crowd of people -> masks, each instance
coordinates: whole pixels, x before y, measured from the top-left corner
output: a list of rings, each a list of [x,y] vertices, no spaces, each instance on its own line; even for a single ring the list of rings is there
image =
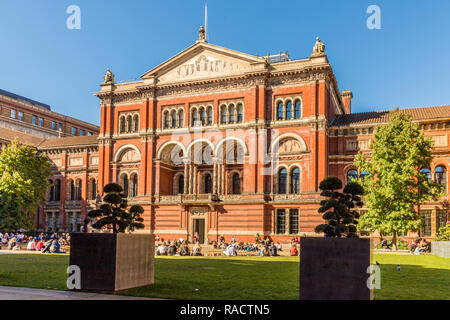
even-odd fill
[[[283,249],[282,243],[273,241],[269,238],[263,239],[258,233],[255,237],[255,242],[237,242],[233,236],[229,242],[226,242],[224,236],[220,236],[218,241],[210,241],[207,237],[205,240],[205,244],[211,246],[216,252],[220,249],[220,254],[227,256],[248,256],[252,255],[261,256],[279,256],[279,254]],[[203,256],[202,248],[199,242],[200,239],[197,233],[193,235],[193,246],[192,251],[189,246],[189,241],[182,238],[171,241],[170,240],[166,241],[158,236],[155,237],[156,247],[155,255],[182,256]],[[288,256],[298,256],[299,252],[297,248],[299,245],[299,238],[297,237],[292,239]]]
[[[431,243],[426,240],[426,239],[418,237],[419,238],[413,239],[409,242],[408,247],[411,253],[417,255],[423,253],[432,251],[431,250]]]
[[[16,251],[19,250],[35,251],[39,251],[43,253],[65,253],[62,248],[70,246],[70,233],[50,233],[42,233],[35,235],[27,235],[22,232],[12,233],[4,233],[4,234],[0,232],[0,250],[3,246],[8,250]]]

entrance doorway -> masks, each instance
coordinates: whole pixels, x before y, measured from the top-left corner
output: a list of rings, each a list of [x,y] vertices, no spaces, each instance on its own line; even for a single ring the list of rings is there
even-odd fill
[[[199,242],[202,244],[204,244],[205,240],[205,219],[193,219],[193,234],[194,236],[197,232],[199,237]]]

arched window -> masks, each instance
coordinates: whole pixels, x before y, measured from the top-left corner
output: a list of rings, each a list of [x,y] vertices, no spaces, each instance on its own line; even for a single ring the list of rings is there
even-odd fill
[[[182,175],[181,174],[178,178],[178,182],[177,180],[178,186],[178,194],[183,194],[184,192],[184,176]]]
[[[225,105],[224,104],[221,108],[221,122],[222,124],[226,124],[227,122],[227,109]]]
[[[213,123],[213,111],[212,107],[208,107],[207,116],[207,123],[208,125],[212,125]]]
[[[191,126],[196,126],[198,122],[198,113],[197,109],[193,109],[192,112],[192,121]]]
[[[296,119],[300,119],[301,117],[301,104],[300,100],[298,100],[295,102],[295,106],[294,117]]]
[[[287,190],[287,171],[285,168],[281,168],[278,175],[278,181],[279,187],[278,185],[279,194],[286,194]]]
[[[237,121],[238,123],[242,123],[243,121],[243,106],[242,104],[238,104],[237,109]]]
[[[174,109],[171,113],[171,128],[176,128],[177,124],[177,121],[176,112]]]
[[[369,172],[365,171],[362,171],[360,174],[360,179],[365,179],[366,176],[369,175]]]
[[[78,180],[76,186],[76,200],[81,200],[82,188],[82,181],[80,180]]]
[[[440,185],[444,186],[444,192],[447,192],[447,176],[446,167],[442,166],[437,166],[435,169],[435,182]]]
[[[126,198],[127,196],[128,198],[129,190],[129,183],[128,176],[125,174],[124,173],[123,180],[123,192]]]
[[[300,191],[300,169],[298,168],[294,168],[291,173],[291,188],[290,193],[294,194],[298,194]]]
[[[61,182],[58,178],[55,182],[55,201],[60,201],[61,197]]]
[[[119,128],[120,133],[125,133],[126,131],[126,125],[125,116],[122,116],[120,119],[120,130]]]
[[[205,175],[205,182],[204,186],[205,192],[206,194],[211,193],[212,193],[212,179],[210,174],[209,173]]]
[[[425,177],[428,182],[432,182],[431,170],[426,168],[422,168],[420,171],[421,173],[425,175]]]
[[[134,126],[133,131],[135,132],[139,132],[139,117],[138,115],[134,115],[133,120]]]
[[[138,194],[138,175],[136,174],[134,174],[132,180],[131,197],[136,197]]]
[[[286,110],[286,120],[291,120],[292,118],[292,103],[290,100],[288,103],[287,101]]]
[[[203,127],[206,123],[206,115],[205,108],[201,107],[203,108],[200,108],[200,122]]]
[[[90,187],[91,191],[90,189],[91,193],[90,191],[91,196],[91,200],[95,200],[97,196],[97,186],[96,181],[95,179],[91,179]]]
[[[353,169],[351,169],[347,171],[347,183],[352,182],[352,179],[358,179],[358,174],[357,170]]]
[[[229,123],[235,123],[236,119],[236,110],[234,105],[232,103],[229,107]]]
[[[164,114],[164,129],[168,129],[170,126],[169,112],[167,110]]]
[[[73,180],[70,180],[70,200],[73,200],[71,201],[75,200],[75,193],[76,195],[75,189],[75,185]]]
[[[132,118],[130,114],[127,118],[127,131],[128,133],[132,132],[133,128],[132,122]]]
[[[279,102],[277,108],[277,120],[282,120],[283,118],[283,103],[281,102]]]
[[[232,177],[232,194],[240,194],[241,192],[241,181],[240,177],[238,173],[235,173]]]
[[[184,111],[182,110],[181,109],[178,113],[178,126],[179,128],[184,127],[184,121],[185,123],[184,115]]]
[[[49,180],[49,185],[50,183],[49,189],[48,200],[50,201],[54,201],[55,187],[52,180]]]

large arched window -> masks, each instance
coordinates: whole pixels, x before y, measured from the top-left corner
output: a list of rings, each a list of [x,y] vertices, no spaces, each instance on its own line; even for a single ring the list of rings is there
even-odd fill
[[[206,123],[206,114],[205,109],[206,108],[202,107],[200,109],[200,122],[203,127]]]
[[[82,188],[82,181],[80,180],[78,180],[76,184],[76,200],[81,200]]]
[[[121,133],[125,133],[126,131],[126,123],[125,116],[121,116],[120,118],[120,122],[119,126],[120,126],[119,132]]]
[[[295,106],[294,117],[296,119],[300,119],[301,117],[301,104],[300,100],[298,100],[295,102]]]
[[[61,197],[61,182],[58,178],[55,182],[55,201],[60,201]]]
[[[286,194],[287,192],[287,170],[284,168],[283,168],[279,170],[278,178],[278,182],[279,186],[278,185],[279,194]]]
[[[205,178],[204,186],[205,192],[206,194],[211,193],[212,193],[212,179],[210,173],[206,174],[204,180]]]
[[[279,102],[277,108],[277,120],[282,120],[283,118],[283,103],[281,102]]]
[[[229,123],[235,123],[236,121],[236,109],[234,105],[232,103],[229,107]]]
[[[127,196],[128,198],[129,190],[129,183],[128,176],[125,174],[124,173],[123,180],[123,192],[126,198]]]
[[[181,109],[178,113],[178,126],[179,128],[184,127],[184,121],[185,123],[184,115],[184,111],[182,110]]]
[[[232,194],[240,194],[241,192],[241,181],[240,177],[238,173],[234,173],[232,177]]]
[[[90,188],[90,190],[91,200],[95,200],[97,196],[97,184],[95,179],[91,179]]]
[[[50,183],[49,189],[48,200],[50,201],[54,201],[55,187],[52,180],[49,180],[49,185]]]
[[[134,174],[132,178],[132,184],[131,193],[131,197],[136,197],[138,194],[138,175],[136,174]]]
[[[71,201],[75,200],[75,194],[76,196],[75,188],[75,184],[73,180],[70,180],[70,200],[73,200]]]
[[[139,132],[139,117],[136,113],[136,115],[134,115],[133,120],[134,126],[133,131],[135,132]]]
[[[127,131],[128,133],[132,132],[133,128],[132,120],[132,116],[130,115],[128,115],[127,120]]]
[[[212,125],[213,123],[213,111],[212,107],[208,107],[207,116],[207,125]]]
[[[446,167],[442,166],[437,166],[435,169],[435,182],[440,185],[444,186],[444,192],[447,192],[447,176]]]
[[[198,113],[197,109],[193,109],[192,112],[192,119],[191,126],[195,126],[198,125]]]
[[[171,113],[171,128],[176,128],[177,126],[177,121],[176,112],[174,109]]]
[[[290,101],[288,101],[286,107],[286,120],[291,120],[292,118],[292,102]]]
[[[358,173],[356,169],[351,169],[347,171],[347,183],[353,182],[352,181],[352,179],[358,179]]]
[[[240,104],[238,104],[237,109],[237,121],[238,123],[242,123],[243,121],[243,106],[240,102]]]
[[[290,193],[294,194],[298,194],[300,191],[300,169],[298,168],[294,168],[291,173],[291,188]]]
[[[178,178],[177,182],[178,184],[178,194],[183,194],[184,192],[184,176],[182,175],[181,174]]]
[[[221,122],[222,124],[226,124],[227,122],[227,109],[225,105],[222,105],[221,110]]]
[[[169,112],[167,110],[164,114],[164,120],[163,118],[164,124],[164,129],[168,129],[170,126]]]

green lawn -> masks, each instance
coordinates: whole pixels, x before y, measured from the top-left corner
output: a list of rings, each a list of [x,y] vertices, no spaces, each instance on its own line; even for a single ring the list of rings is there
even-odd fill
[[[280,299],[284,300],[298,299],[299,286],[298,282],[299,272],[298,257],[281,257],[273,258],[251,257],[156,257],[155,285],[124,291],[119,294],[178,299]],[[450,259],[427,255],[420,256],[377,254],[373,258],[381,264],[381,290],[375,290],[375,299],[450,299]],[[0,285],[64,290],[66,286],[66,270],[69,259],[68,255],[22,254],[24,255],[0,255]],[[403,268],[397,272],[397,263]]]

